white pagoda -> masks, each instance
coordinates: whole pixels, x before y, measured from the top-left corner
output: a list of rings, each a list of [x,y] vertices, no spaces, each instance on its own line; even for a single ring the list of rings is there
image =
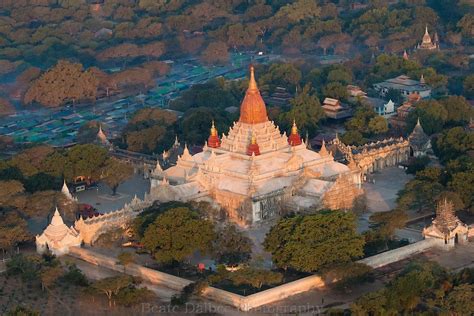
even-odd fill
[[[298,133],[298,129],[295,122],[288,137],[268,118],[265,104],[260,94],[254,75],[254,70],[251,66],[249,85],[240,108],[240,120],[234,123],[227,134],[220,138],[213,123],[209,138],[202,152],[191,155],[186,146],[182,155],[178,157],[177,164],[165,170],[158,166],[152,173],[150,198],[164,202],[176,200],[181,201],[208,201],[224,209],[230,219],[244,226],[291,211],[298,211],[311,208],[347,209],[351,207],[355,197],[363,192],[359,187],[361,179],[360,171],[357,167],[349,166],[336,162],[324,146],[319,153],[309,150]]]
[[[67,227],[64,223],[62,218],[57,208],[56,209],[50,224],[46,228],[41,235],[36,235],[36,245],[38,253],[44,253],[49,249],[54,255],[58,256],[63,255],[69,252],[69,247],[74,246],[80,246],[82,242],[82,238],[78,232],[72,227]]]

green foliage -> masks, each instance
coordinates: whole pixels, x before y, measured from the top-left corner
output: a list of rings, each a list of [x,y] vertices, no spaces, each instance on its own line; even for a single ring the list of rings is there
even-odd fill
[[[33,239],[28,230],[27,222],[22,218],[14,211],[9,211],[0,215],[0,248],[6,251],[10,251],[19,243],[27,241]]]
[[[180,294],[176,294],[171,297],[171,305],[177,306],[181,306],[186,304],[192,295],[201,295],[201,294],[208,285],[206,281],[197,281],[189,284],[185,286],[182,290]]]
[[[444,131],[437,137],[434,148],[436,154],[440,157],[442,161],[447,161],[453,159],[462,155],[469,151],[474,150],[474,133],[466,131],[461,127],[455,127]]]
[[[116,301],[119,305],[128,306],[126,307],[135,306],[147,302],[154,300],[156,296],[152,291],[145,287],[138,288],[134,285],[130,285],[130,286],[123,288],[117,293],[115,297]]]
[[[152,252],[155,259],[161,263],[166,263],[181,262],[196,251],[206,252],[210,250],[212,241],[215,237],[212,223],[206,220],[199,219],[197,213],[185,207],[180,207],[171,209],[158,216],[154,222],[148,226],[142,239],[145,248]]]
[[[427,156],[423,156],[421,157],[416,157],[408,166],[406,170],[406,173],[411,174],[416,174],[417,172],[422,170],[425,169],[430,162],[430,158]]]
[[[294,91],[299,84],[302,78],[301,72],[295,65],[288,63],[273,63],[267,71],[267,72],[258,77],[262,88],[267,86],[270,91],[274,91],[276,87],[281,87],[286,88],[287,91]]]
[[[439,182],[441,173],[439,168],[427,168],[416,173],[415,179],[409,181],[405,186],[398,194],[397,202],[400,209],[414,209],[419,211],[431,209],[431,210],[435,208],[435,202],[437,197],[444,189],[443,185]]]
[[[231,122],[227,114],[222,112],[217,112],[216,110],[209,107],[202,107],[198,108],[194,108],[186,112],[179,124],[179,131],[181,135],[181,139],[185,139],[188,144],[192,144],[203,145],[209,136],[212,120],[214,121],[219,133],[228,130]]]
[[[411,132],[416,124],[418,117],[419,119],[424,131],[429,135],[436,133],[441,131],[448,118],[448,111],[444,108],[442,104],[435,100],[430,100],[426,101],[421,101],[416,104],[415,110],[410,112],[407,119],[407,131]]]
[[[349,263],[333,267],[330,268],[324,275],[326,279],[336,280],[336,288],[341,289],[347,288],[355,285],[359,285],[365,282],[373,282],[374,280],[373,269],[369,266],[360,263],[354,262]]]
[[[137,111],[133,116],[124,129],[122,136],[126,145],[128,150],[150,154],[154,152],[160,152],[169,147],[174,139],[174,132],[172,128],[177,120],[176,114],[172,112],[153,108],[144,108]]]
[[[71,285],[76,286],[85,287],[89,285],[89,282],[85,275],[82,272],[75,264],[74,264],[68,266],[68,269],[64,274],[61,279],[63,281]]]
[[[112,298],[117,296],[120,291],[132,285],[136,281],[132,277],[124,275],[119,275],[121,276],[108,277],[97,281],[91,284],[91,288],[99,293],[106,295],[109,301],[109,307],[111,304]]]
[[[364,137],[368,137],[370,136],[384,133],[388,131],[388,125],[386,119],[376,114],[372,108],[368,106],[361,106],[357,108],[357,109],[353,117],[346,122],[345,125],[347,132],[343,136],[343,142],[344,138],[348,143],[345,144],[360,144],[364,141]]]
[[[133,176],[134,171],[132,166],[128,163],[119,160],[115,158],[109,158],[106,163],[102,170],[101,180],[109,186],[112,190],[114,196],[116,193],[116,191],[119,185],[128,179]]]
[[[264,244],[265,250],[271,252],[273,262],[280,268],[284,269],[291,268],[300,271],[310,272],[319,270],[334,264],[345,263],[362,255],[363,251],[364,240],[356,231],[355,216],[351,213],[346,213],[342,211],[328,211],[310,215],[293,217],[280,219],[276,225],[272,227],[265,239]]]
[[[421,302],[431,296],[442,285],[442,281],[447,279],[447,274],[442,268],[432,263],[415,263],[410,265],[383,289],[378,291],[369,293],[364,295],[355,301],[351,306],[351,311],[356,315],[394,315],[400,313],[413,313]]]
[[[217,232],[217,236],[213,246],[215,255],[218,263],[221,263],[229,265],[234,265],[246,262],[250,260],[252,249],[252,240],[240,231],[232,224],[228,224]]]
[[[16,306],[8,311],[5,315],[8,316],[40,316],[40,312],[33,310],[24,306]]]
[[[449,96],[444,98],[439,101],[447,111],[447,123],[450,123],[452,125],[463,125],[468,122],[470,118],[474,115],[474,111],[469,104],[465,98],[461,96]]]
[[[283,275],[280,273],[267,270],[248,267],[245,267],[229,274],[231,280],[235,285],[239,285],[246,284],[258,289],[260,289],[265,285],[273,285],[281,283],[283,279]]]
[[[348,145],[352,145],[359,146],[365,144],[367,140],[364,138],[362,134],[358,131],[352,130],[354,131],[348,131],[341,135],[341,140],[344,144]]]
[[[139,240],[143,238],[144,233],[148,226],[154,222],[158,216],[162,214],[171,209],[182,207],[190,207],[190,205],[182,202],[174,201],[173,202],[159,203],[155,203],[151,206],[147,208],[142,212],[133,220],[132,227],[133,234],[135,239]],[[194,210],[196,208],[191,208]]]
[[[299,128],[305,131],[313,131],[317,126],[319,121],[323,119],[325,115],[318,98],[313,94],[309,85],[306,85],[294,98],[290,100],[291,108],[288,112],[282,114],[282,121],[285,121],[287,126],[291,126],[294,120],[295,120]]]
[[[39,265],[40,261],[41,261],[39,257],[27,257],[21,254],[15,255],[6,263],[7,271],[7,275],[19,276],[25,281],[32,281],[37,279],[39,275]]]

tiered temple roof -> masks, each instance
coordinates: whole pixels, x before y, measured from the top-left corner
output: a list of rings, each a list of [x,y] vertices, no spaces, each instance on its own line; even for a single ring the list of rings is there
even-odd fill
[[[417,148],[421,148],[427,144],[430,140],[429,136],[425,133],[420,123],[420,121],[418,117],[417,123],[414,129],[410,135],[409,135],[408,139],[411,145],[417,147]]]
[[[219,147],[212,148],[209,141],[202,152],[192,155],[185,151],[179,158],[176,165],[162,171],[153,172],[151,195],[162,201],[179,200],[186,201],[200,199],[210,199],[227,209],[230,217],[242,219],[242,215],[249,199],[253,201],[263,200],[262,204],[254,209],[253,213],[247,209],[245,217],[258,218],[267,203],[275,203],[265,199],[269,196],[280,196],[278,203],[283,203],[283,195],[295,201],[299,199],[296,190],[291,194],[290,189],[303,187],[305,181],[317,179],[321,185],[311,186],[310,192],[304,191],[304,195],[312,195],[304,198],[314,204],[320,203],[324,193],[335,185],[335,180],[342,174],[352,179],[352,171],[346,165],[336,162],[324,147],[320,154],[308,149],[302,141],[295,123],[288,138],[273,122],[268,120],[266,109],[255,80],[253,67],[251,67],[249,86],[241,106],[240,118],[229,130],[228,134],[221,137]],[[169,180],[169,184],[162,185],[162,178]],[[353,184],[354,194],[357,194],[357,185]],[[211,137],[215,131],[211,129]],[[339,190],[333,189],[333,194]],[[346,193],[346,197],[353,197]],[[352,188],[343,188],[347,191]]]

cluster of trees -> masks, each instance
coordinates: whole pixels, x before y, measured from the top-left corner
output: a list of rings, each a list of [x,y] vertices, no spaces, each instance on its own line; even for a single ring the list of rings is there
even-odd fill
[[[414,262],[407,267],[383,289],[378,291],[368,293],[356,300],[351,306],[351,312],[355,315],[370,315],[406,313],[410,314],[425,313],[448,313],[462,315],[471,313],[474,308],[473,298],[474,292],[474,270],[468,268],[456,273],[450,273],[443,268],[434,263],[428,262]]]
[[[353,117],[346,122],[345,125],[347,131],[341,136],[341,140],[348,145],[361,145],[367,142],[367,138],[386,133],[388,130],[388,124],[386,119],[375,112],[372,107],[364,105],[358,107]]]
[[[271,228],[265,239],[264,244],[264,249],[272,254],[272,259],[275,265],[283,270],[292,269],[297,271],[310,272],[319,271],[332,265],[347,263],[363,255],[364,239],[361,235],[356,232],[356,220],[354,214],[335,210],[329,210],[327,211],[321,211],[312,215],[299,215],[280,219],[276,225]]]
[[[101,147],[93,145],[79,145],[66,149],[57,149],[47,146],[38,146],[27,149],[9,159],[0,161],[0,248],[9,251],[18,244],[32,239],[26,224],[26,219],[33,217],[48,217],[56,206],[62,210],[66,219],[74,221],[77,208],[77,204],[68,200],[60,191],[64,179],[71,183],[78,175],[90,179],[104,181],[115,192],[119,184],[129,178],[133,173],[133,169],[127,164],[108,156],[107,151]]]
[[[40,288],[52,296],[59,304],[65,304],[61,299],[61,295],[54,294],[53,291],[60,291],[63,286],[73,287],[77,290],[93,296],[102,295],[107,298],[110,307],[116,303],[123,306],[133,306],[156,299],[154,293],[145,287],[140,286],[141,280],[125,275],[119,275],[98,280],[94,282],[89,281],[83,273],[73,264],[63,264],[55,257],[49,254],[41,256],[36,255],[28,256],[19,254],[12,257],[7,263],[7,276],[20,278],[24,282],[31,288]],[[14,315],[24,315],[26,314],[20,313]]]
[[[474,114],[474,111],[465,98],[461,96],[452,95],[436,100],[424,100],[417,103],[414,111],[410,112],[407,121],[407,132],[411,132],[416,124],[418,117],[425,132],[429,135],[441,132],[444,129],[452,127],[461,127],[466,125]]]
[[[81,176],[90,180],[104,180],[114,191],[116,188],[115,177],[120,178],[121,182],[132,175],[132,170],[124,163],[109,156],[105,148],[92,144],[84,144],[65,149],[56,149],[46,145],[42,145],[30,148],[23,151],[9,159],[0,161],[0,180],[16,180],[21,182],[27,191],[33,193],[37,191],[56,190],[60,188],[63,178],[68,182],[73,182],[77,177]]]
[[[247,262],[251,259],[252,241],[231,224],[220,227],[215,226],[208,218],[208,209],[213,207],[202,203],[187,204],[176,202],[171,202],[150,207],[140,214],[134,221],[132,226],[134,234],[134,238],[139,239],[159,263],[166,265],[177,265],[199,250],[203,254],[210,253],[219,264],[234,265]]]
[[[165,265],[178,265],[198,251],[202,254],[208,253],[220,264],[231,266],[250,262],[252,250],[252,241],[234,226],[229,224],[218,228],[210,221],[204,217],[203,205],[192,205],[174,202],[155,206],[145,211],[134,220],[133,227],[135,238],[141,240],[144,246],[159,263]],[[272,259],[277,268],[287,271],[308,272],[323,271],[335,265],[349,264],[355,259],[363,255],[364,245],[364,237],[356,232],[355,215],[340,211],[322,211],[313,215],[295,216],[280,219],[267,235],[263,244],[266,251],[272,253]],[[262,286],[281,283],[284,277],[280,272],[267,270],[254,263],[237,271],[230,274],[223,266],[205,282],[221,285],[230,283],[236,286],[245,284],[259,290]]]
[[[362,10],[352,11],[349,4],[341,3],[337,5],[323,1],[298,0],[290,2],[282,1],[267,3],[263,1],[221,1],[216,3],[177,1],[171,3],[144,1],[128,2],[112,0],[90,6],[86,1],[73,2],[64,1],[57,4],[47,1],[31,4],[8,2],[1,8],[0,29],[0,55],[1,75],[8,75],[37,67],[53,67],[60,59],[71,58],[88,67],[100,67],[117,63],[134,65],[159,58],[177,57],[200,54],[202,62],[212,64],[228,62],[228,50],[272,50],[289,54],[303,52],[315,52],[345,54],[353,48],[377,51],[382,48],[389,53],[399,53],[406,49],[411,49],[421,38],[425,25],[436,26],[445,41],[453,45],[471,44],[473,15],[466,12],[464,5],[453,0],[446,7],[435,3],[402,2],[394,5],[387,1],[375,1]],[[465,70],[469,67],[468,56],[460,50],[427,56],[420,54],[416,57],[432,64],[437,70],[449,68]],[[430,85],[446,85],[447,79],[428,69],[425,75]],[[332,83],[325,87],[327,97],[345,94],[338,84]],[[28,96],[28,100],[35,100],[41,96],[33,90]],[[89,98],[93,92],[84,86],[80,89]],[[467,77],[464,84],[466,92],[471,90]],[[86,72],[83,79],[90,79]],[[137,76],[138,82],[146,82]],[[375,68],[374,76],[379,76]]]
[[[153,78],[159,75],[163,75],[169,71],[169,66],[163,62],[155,61],[146,62],[140,65],[112,74],[108,74],[95,67],[84,70],[83,65],[79,63],[75,63],[65,60],[59,60],[58,63],[42,74],[36,79],[30,76],[23,97],[23,103],[28,104],[37,103],[47,107],[58,107],[70,103],[85,101],[95,102],[98,97],[108,96],[122,92],[127,93],[146,90],[156,85]],[[21,76],[17,81],[17,85],[22,85]],[[4,104],[6,110],[8,104]],[[24,72],[29,72],[29,69]]]

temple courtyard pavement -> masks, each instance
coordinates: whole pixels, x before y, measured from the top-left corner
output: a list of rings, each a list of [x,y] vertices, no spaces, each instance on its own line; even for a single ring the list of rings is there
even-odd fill
[[[148,192],[150,187],[150,183],[148,179],[144,179],[142,174],[135,174],[130,179],[126,181],[118,187],[116,196],[112,196],[112,191],[105,183],[99,183],[97,188],[93,188],[74,194],[78,199],[80,203],[90,204],[102,213],[107,213],[122,208],[124,204],[130,202],[136,193],[138,198],[143,199],[145,192]]]

